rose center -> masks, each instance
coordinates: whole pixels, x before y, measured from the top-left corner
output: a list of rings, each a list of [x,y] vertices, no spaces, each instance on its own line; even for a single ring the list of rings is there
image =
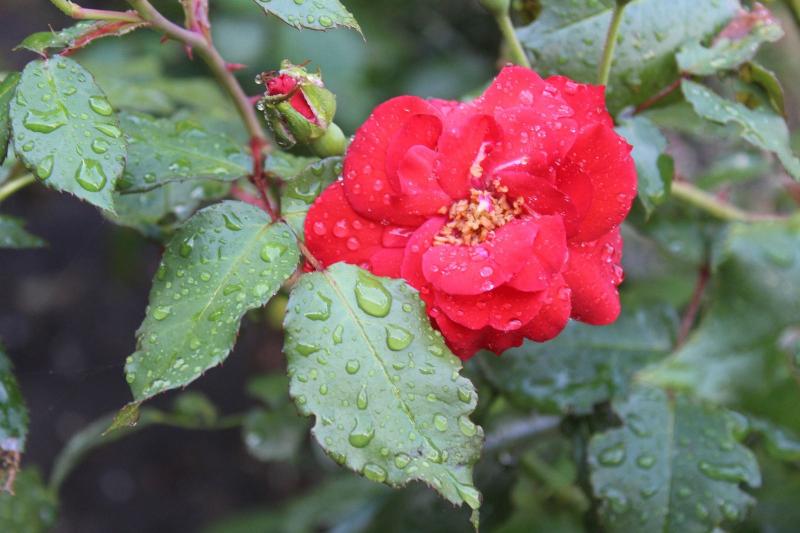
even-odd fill
[[[523,212],[524,198],[520,197],[512,201],[507,198],[507,188],[495,182],[492,190],[471,189],[469,199],[462,199],[452,204],[449,208],[443,207],[439,213],[448,215],[448,221],[434,238],[434,245],[454,244],[471,246],[481,243],[488,239],[493,231],[511,221]]]

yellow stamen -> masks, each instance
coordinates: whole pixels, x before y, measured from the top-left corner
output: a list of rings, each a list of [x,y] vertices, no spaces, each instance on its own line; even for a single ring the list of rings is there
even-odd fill
[[[471,189],[469,199],[462,199],[452,204],[449,209],[444,207],[439,210],[440,214],[447,214],[449,220],[434,238],[434,245],[454,244],[459,245],[475,245],[485,241],[495,229],[501,227],[521,214],[523,210],[524,198],[520,197],[510,203],[506,195],[509,190],[495,181],[493,191]]]

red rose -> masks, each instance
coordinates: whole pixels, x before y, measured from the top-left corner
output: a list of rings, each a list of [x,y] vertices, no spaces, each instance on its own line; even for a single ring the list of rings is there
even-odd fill
[[[423,99],[411,96],[400,96],[378,106],[357,132],[345,158],[343,179],[328,187],[310,209],[305,225],[307,245],[324,266],[340,261],[361,265],[377,275],[402,278],[418,290],[433,321],[455,353],[466,359],[483,347],[499,353],[529,338],[541,342],[557,336],[570,317],[592,324],[608,324],[617,318],[620,308],[617,286],[622,281],[620,224],[628,213],[636,191],[636,173],[627,142],[614,132],[612,120],[604,105],[604,87],[576,83],[562,76],[543,79],[525,67],[506,67],[481,97],[469,103]]]

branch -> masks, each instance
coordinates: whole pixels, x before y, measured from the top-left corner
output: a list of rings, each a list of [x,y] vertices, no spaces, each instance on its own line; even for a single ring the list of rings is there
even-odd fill
[[[671,193],[673,197],[680,199],[704,211],[717,218],[728,221],[751,222],[756,222],[786,220],[786,217],[777,214],[765,213],[751,213],[726,202],[688,182],[682,181],[673,181],[671,188]]]
[[[132,11],[121,12],[95,9],[84,8],[68,0],[50,0],[52,4],[68,16],[74,19],[81,20],[96,20],[119,21],[133,23],[139,23],[143,21],[141,17],[136,12]]]
[[[598,84],[606,86],[608,83],[614,52],[619,31],[623,16],[624,9],[627,2],[617,0],[608,30],[604,47],[603,54],[599,68],[598,75]]]
[[[27,174],[10,181],[1,186],[0,187],[0,202],[1,202],[19,190],[34,182],[37,179],[31,174]]]

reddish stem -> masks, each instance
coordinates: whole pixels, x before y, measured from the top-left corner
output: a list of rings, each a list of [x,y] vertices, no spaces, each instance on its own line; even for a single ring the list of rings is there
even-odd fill
[[[634,111],[635,115],[651,107],[668,96],[673,92],[680,87],[681,81],[685,78],[681,76],[672,83],[660,91],[637,106]]]
[[[696,320],[705,290],[710,277],[710,270],[708,264],[706,263],[699,268],[697,279],[690,302],[682,319],[680,325],[676,343],[678,347],[685,342]]]
[[[264,203],[266,210],[273,221],[278,220],[278,216],[271,204],[267,190],[267,182],[264,175],[263,162],[263,149],[268,146],[268,142],[263,138],[253,136],[250,141],[250,147],[253,158],[253,171],[250,177],[250,180],[259,192]]]

